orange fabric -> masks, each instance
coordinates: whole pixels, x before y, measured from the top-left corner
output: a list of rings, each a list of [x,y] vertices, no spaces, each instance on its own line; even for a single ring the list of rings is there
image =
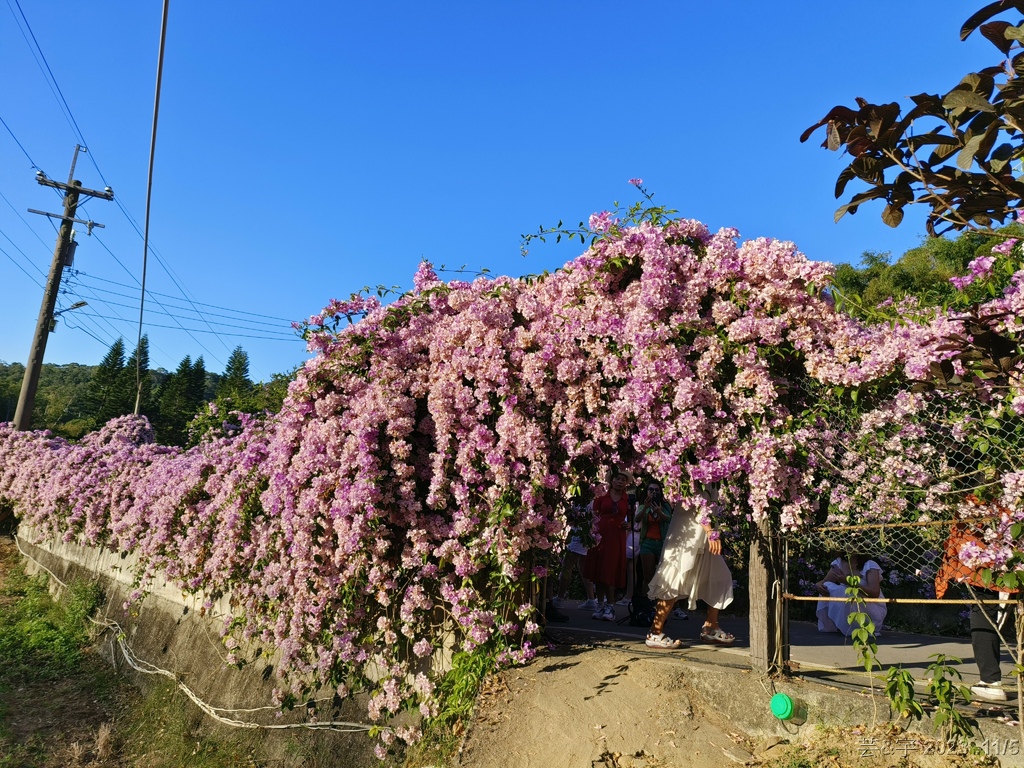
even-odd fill
[[[953,523],[949,536],[945,542],[942,563],[935,577],[935,588],[936,598],[941,599],[947,592],[950,582],[961,583],[965,582],[976,588],[992,590],[993,586],[984,583],[978,570],[972,569],[960,562],[958,555],[961,548],[971,542],[984,546],[984,541],[975,528],[969,528],[967,523],[961,521]],[[1013,593],[1017,591],[999,587],[1000,591]]]

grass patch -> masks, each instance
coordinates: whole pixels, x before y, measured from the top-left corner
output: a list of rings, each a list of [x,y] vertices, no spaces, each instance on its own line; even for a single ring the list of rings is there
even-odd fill
[[[6,598],[0,605],[0,686],[18,684],[40,680],[51,680],[80,668],[84,650],[89,643],[89,628],[87,620],[101,602],[101,591],[96,583],[76,582],[69,586],[62,600],[55,602],[49,594],[45,577],[29,577],[19,565],[9,570],[0,592],[0,597]]]
[[[452,660],[452,668],[445,676],[439,686],[440,713],[424,723],[423,738],[407,750],[404,765],[408,768],[450,764],[458,748],[485,679],[495,668],[495,658],[492,652],[479,649],[471,653],[463,652],[456,653]]]
[[[258,740],[250,731],[228,734],[212,733],[205,715],[169,680],[162,678],[147,687],[142,697],[124,715],[118,726],[118,738],[125,746],[124,751],[131,765],[144,765],[148,768],[257,768],[260,764]]]

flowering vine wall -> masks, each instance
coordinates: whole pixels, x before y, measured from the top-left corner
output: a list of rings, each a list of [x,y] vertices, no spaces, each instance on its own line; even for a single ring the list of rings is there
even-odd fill
[[[504,662],[529,659],[535,623],[527,588],[565,537],[567,501],[612,462],[662,480],[670,497],[689,496],[699,484],[719,483],[723,506],[704,508],[724,528],[769,518],[785,528],[813,519],[834,490],[846,434],[816,411],[821,400],[866,384],[924,376],[945,336],[961,327],[940,312],[926,322],[870,326],[836,311],[827,292],[832,266],[807,260],[791,243],[761,238],[739,244],[736,230],[710,231],[697,221],[678,220],[625,227],[602,219],[603,236],[579,257],[545,278],[440,282],[428,263],[421,266],[412,291],[386,307],[365,298],[333,303],[310,321],[308,338],[317,355],[301,371],[280,414],[186,451],[155,445],[146,420],[124,416],[76,444],[0,424],[0,495],[48,536],[140,555],[139,595],[151,574],[161,571],[185,589],[231,595],[238,616],[224,631],[232,662],[243,663],[255,644],[280,650],[281,703],[290,704],[327,685],[343,696],[358,688],[371,692],[368,717],[382,726],[408,705],[431,715],[437,705],[427,663],[445,627],[454,630],[461,648],[492,647]],[[417,730],[382,728],[382,741],[417,738]],[[355,314],[363,319],[338,331],[336,321]]]

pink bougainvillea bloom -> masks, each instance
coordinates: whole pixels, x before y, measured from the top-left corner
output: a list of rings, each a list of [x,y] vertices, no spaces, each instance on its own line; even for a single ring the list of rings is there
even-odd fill
[[[638,187],[642,186],[643,182],[642,178],[632,178],[627,182],[634,186]]]
[[[1010,253],[1018,241],[1018,238],[1010,238],[995,246],[991,250],[992,252],[1006,255]]]
[[[611,213],[606,210],[601,212],[592,214],[589,218],[589,227],[592,231],[602,233],[607,232],[614,225],[618,223],[618,219],[612,217]]]

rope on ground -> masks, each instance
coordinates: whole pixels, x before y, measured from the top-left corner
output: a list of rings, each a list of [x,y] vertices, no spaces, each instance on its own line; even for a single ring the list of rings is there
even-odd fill
[[[114,639],[128,665],[139,673],[162,676],[174,681],[176,686],[198,707],[206,714],[222,724],[243,729],[278,730],[300,729],[311,730],[327,730],[346,733],[369,732],[374,726],[357,722],[339,721],[313,722],[269,725],[240,720],[225,716],[229,714],[243,714],[261,711],[275,711],[280,712],[280,708],[267,706],[245,709],[232,709],[217,707],[206,703],[171,671],[157,667],[141,659],[134,653],[125,640],[126,634],[118,623],[106,617],[101,621],[89,616],[91,622],[107,630],[115,630],[116,634]],[[14,539],[19,552],[58,583],[65,590],[69,586],[48,568],[24,550],[16,534]],[[111,643],[112,662],[114,644]]]

